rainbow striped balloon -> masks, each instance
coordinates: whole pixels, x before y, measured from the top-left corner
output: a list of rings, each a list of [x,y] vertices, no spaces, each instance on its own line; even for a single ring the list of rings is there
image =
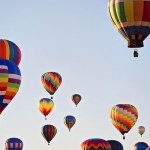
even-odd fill
[[[85,141],[81,144],[81,148],[79,149],[84,150],[111,150],[111,145],[106,141],[102,139],[96,138],[91,138],[93,139],[89,139]]]
[[[23,148],[23,143],[21,139],[17,138],[12,137],[14,138],[9,138],[5,143],[5,149],[8,150],[22,150]]]
[[[45,117],[46,120],[46,117],[52,110],[54,106],[54,103],[51,99],[47,98],[43,98],[39,101],[38,106],[38,107],[41,112]]]
[[[2,39],[0,39],[0,58],[9,60],[13,62],[18,66],[20,62],[21,58],[21,52],[18,46],[14,43],[8,40]]]
[[[133,127],[136,122],[138,118],[138,113],[137,109],[133,106],[129,104],[119,104],[111,108],[110,112],[110,116],[112,124],[119,130],[122,135],[125,135],[123,134],[128,133],[132,127]],[[124,136],[122,137],[125,138]]]
[[[61,76],[59,76],[61,75],[55,72],[47,72],[43,74],[41,78],[41,79],[43,86],[49,94],[53,95],[57,90],[61,84],[62,80]]]
[[[8,60],[2,59],[0,59],[0,115],[2,112],[6,107],[12,100],[18,91],[20,86],[21,80],[21,74],[19,68],[12,62]]]
[[[69,131],[70,131],[70,130],[74,125],[76,121],[75,117],[70,115],[69,115],[65,117],[64,118],[64,124],[68,127]]]
[[[120,33],[128,42],[128,47],[132,48],[143,47],[143,42],[150,33],[150,0],[109,0],[108,5],[108,13],[112,22],[113,23],[115,27]]]
[[[44,125],[41,129],[41,133],[42,135],[48,143],[49,146],[50,141],[54,138],[57,132],[57,130],[55,126],[51,125]]]

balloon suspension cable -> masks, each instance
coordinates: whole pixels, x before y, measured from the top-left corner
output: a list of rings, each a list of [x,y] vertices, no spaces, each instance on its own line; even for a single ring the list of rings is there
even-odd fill
[[[69,131],[70,133],[70,129],[69,127]]]
[[[46,116],[45,115],[45,120],[47,120]]]

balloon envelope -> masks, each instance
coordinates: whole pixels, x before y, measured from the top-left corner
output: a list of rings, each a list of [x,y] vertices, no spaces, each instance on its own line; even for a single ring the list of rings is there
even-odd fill
[[[139,142],[134,145],[134,150],[146,150],[148,148],[148,144],[144,142]]]
[[[55,72],[47,72],[43,74],[41,78],[41,79],[43,86],[49,94],[53,95],[57,90],[61,84],[62,80],[61,76],[59,76],[61,75]]]
[[[72,101],[75,103],[76,107],[81,100],[81,96],[79,94],[74,94],[72,97]]]
[[[21,52],[18,46],[14,43],[8,40],[2,39],[0,39],[0,58],[9,60],[13,62],[18,66],[20,62],[21,58]]]
[[[145,131],[145,127],[143,126],[139,126],[138,129],[138,133],[142,136]]]
[[[55,126],[51,125],[46,125],[41,128],[41,133],[42,135],[48,143],[49,145],[50,142],[55,136],[57,132],[57,130]]]
[[[74,125],[76,121],[75,117],[70,115],[69,115],[65,117],[64,118],[64,124],[68,127],[69,131],[70,131],[70,130]]]
[[[128,42],[128,47],[133,48],[139,47],[143,47],[143,42],[149,34],[150,32],[149,19],[150,21],[150,1],[148,0],[109,0],[108,5],[108,13],[109,15],[111,20],[115,27],[120,33]]]
[[[21,74],[19,68],[12,62],[8,60],[2,59],[0,59],[0,115],[2,112],[12,100],[18,91],[20,86],[21,80]]]
[[[41,113],[46,117],[52,110],[54,106],[54,103],[51,99],[47,98],[43,98],[39,101],[38,106],[38,107]]]
[[[111,150],[124,150],[123,146],[119,141],[113,140],[108,140],[107,143],[108,141],[111,146]]]
[[[111,150],[111,148],[110,144],[106,141],[102,139],[96,138],[91,138],[93,139],[89,139],[85,141],[81,144],[81,150]]]
[[[9,138],[5,143],[5,149],[8,150],[22,150],[23,148],[23,143],[21,139],[13,137],[14,138]]]
[[[129,104],[119,104],[111,108],[110,112],[110,116],[112,124],[119,130],[122,135],[124,135],[124,134],[129,132],[132,127],[133,127],[136,122],[138,118],[138,113],[137,109],[133,106]]]

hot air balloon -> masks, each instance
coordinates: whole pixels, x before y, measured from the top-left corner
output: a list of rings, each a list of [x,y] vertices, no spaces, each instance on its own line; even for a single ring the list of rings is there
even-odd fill
[[[125,139],[125,138],[124,134],[129,132],[132,127],[133,127],[136,122],[138,118],[138,113],[137,109],[133,106],[129,104],[119,104],[111,108],[110,112],[110,116],[112,124],[116,127],[123,136],[123,139]]]
[[[53,95],[57,90],[61,84],[62,80],[61,76],[59,76],[61,75],[55,72],[47,72],[43,74],[41,78],[41,79],[43,86],[50,95]],[[52,96],[51,99],[53,98]]]
[[[111,146],[110,146],[109,142],[106,141],[102,139],[96,138],[91,138],[93,139],[89,139],[85,141],[81,144],[81,150],[111,150]]]
[[[21,58],[21,52],[18,46],[14,43],[8,40],[2,39],[0,39],[0,58],[9,60],[13,62],[18,66],[20,62]]]
[[[20,86],[21,80],[21,74],[19,68],[12,62],[8,60],[4,59],[0,59],[0,115],[2,112],[12,100],[18,91]]]
[[[143,126],[139,126],[138,129],[138,133],[142,136],[145,131],[145,127]]]
[[[52,110],[54,106],[54,102],[50,99],[48,98],[43,98],[39,101],[38,106],[38,107],[40,111],[45,117],[46,120],[46,117]]]
[[[123,146],[119,141],[113,140],[108,140],[107,143],[108,141],[111,146],[111,150],[124,150]]]
[[[54,138],[57,132],[57,130],[55,126],[51,125],[44,125],[41,129],[41,133],[42,135],[48,143],[49,146],[50,141]]]
[[[150,24],[149,26],[150,18],[150,1],[148,0],[125,0],[109,0],[108,5],[108,13],[112,22],[113,23],[115,27],[120,33],[128,42],[128,47],[131,48],[139,48],[144,46],[143,42],[147,37],[150,33]],[[138,57],[138,53],[135,49],[134,56],[134,57]]]
[[[139,142],[134,145],[134,150],[146,150],[148,148],[148,144],[144,142]]]
[[[150,150],[150,147],[149,147],[145,150]]]
[[[13,137],[14,138],[9,138],[5,143],[5,150],[22,150],[23,148],[23,143],[21,139]]]
[[[67,127],[69,130],[69,132],[74,125],[76,121],[75,117],[70,115],[69,115],[65,117],[64,118],[64,123]]]
[[[75,103],[76,107],[81,100],[81,96],[79,94],[74,94],[72,97],[72,101]]]

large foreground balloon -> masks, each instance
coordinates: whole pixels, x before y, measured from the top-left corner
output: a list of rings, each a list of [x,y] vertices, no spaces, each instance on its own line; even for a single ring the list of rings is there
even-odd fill
[[[13,62],[18,66],[20,62],[21,58],[21,52],[18,46],[14,43],[8,40],[2,39],[0,39],[0,58],[9,60]]]
[[[145,127],[143,126],[139,126],[138,129],[138,133],[142,136],[143,135],[145,131]]]
[[[108,140],[107,143],[108,141],[111,146],[111,150],[124,150],[123,146],[119,141],[113,140]]]
[[[50,99],[48,98],[43,98],[39,101],[38,106],[38,107],[40,111],[45,117],[46,120],[46,117],[52,110],[54,106],[54,102]]]
[[[51,125],[46,125],[41,128],[41,133],[42,135],[48,143],[49,146],[50,141],[54,138],[57,132],[57,130],[55,126]]]
[[[147,37],[150,33],[150,24],[149,26],[150,18],[150,1],[148,0],[109,0],[108,5],[108,12],[111,20],[115,27],[120,33],[128,42],[128,47],[131,48],[135,48],[142,47],[144,46],[143,42]]]
[[[148,148],[148,144],[144,142],[139,142],[134,145],[134,150],[146,150]]]
[[[75,103],[76,107],[81,100],[81,96],[79,94],[75,94],[73,95],[72,96],[72,101]]]
[[[138,113],[137,109],[133,106],[129,104],[119,104],[111,108],[110,112],[110,116],[112,124],[116,127],[123,136],[123,139],[125,139],[125,138],[124,134],[129,132],[132,127],[133,127],[136,122],[138,118]]]
[[[5,143],[5,150],[22,150],[23,148],[23,143],[21,139],[13,137],[14,138],[9,138]]]
[[[106,141],[102,139],[96,138],[91,138],[93,139],[89,139],[85,141],[81,144],[81,150],[111,150],[111,148],[110,144]]]
[[[74,125],[76,121],[75,117],[70,115],[69,115],[65,117],[64,118],[64,123],[67,127],[69,130],[70,132],[70,130]]]
[[[12,100],[18,91],[19,87],[20,87],[21,79],[21,74],[19,68],[12,62],[8,60],[2,59],[0,59],[0,115],[2,112]]]
[[[57,90],[61,84],[62,80],[61,76],[59,76],[61,75],[55,72],[47,72],[43,74],[41,78],[41,79],[43,86],[50,95],[53,95]]]

